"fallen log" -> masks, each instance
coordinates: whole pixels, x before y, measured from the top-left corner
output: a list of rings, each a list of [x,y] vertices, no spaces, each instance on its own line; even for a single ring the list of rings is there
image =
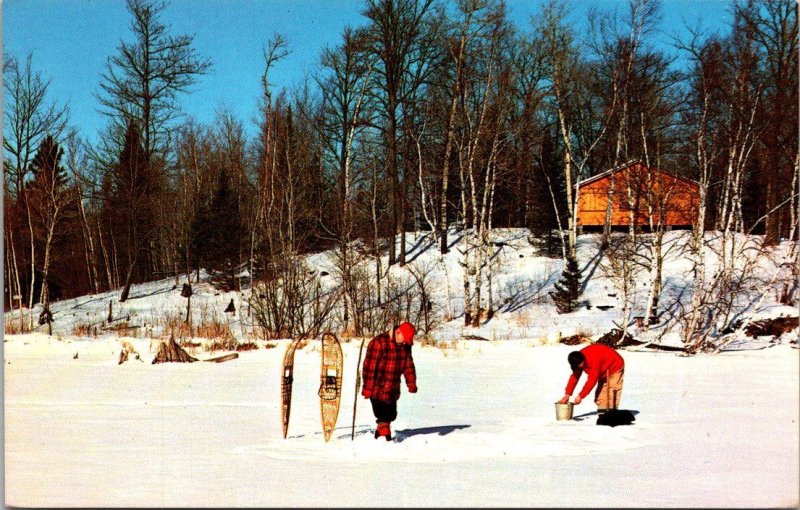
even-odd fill
[[[487,338],[472,334],[467,334],[469,335],[462,335],[462,339],[468,340],[489,341],[491,341]]]
[[[567,337],[563,337],[559,339],[559,343],[567,345],[577,345],[591,342],[591,338],[580,334],[575,334],[577,335],[572,335]]]
[[[240,355],[236,352],[232,353],[220,356],[203,360],[202,361],[219,363],[227,361],[238,358],[239,356]]]

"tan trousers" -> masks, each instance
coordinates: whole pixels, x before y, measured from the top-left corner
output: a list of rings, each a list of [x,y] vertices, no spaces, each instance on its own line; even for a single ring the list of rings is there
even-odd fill
[[[624,369],[618,372],[607,374],[605,379],[598,380],[595,396],[595,401],[597,405],[598,409],[617,409],[620,403],[623,385]]]

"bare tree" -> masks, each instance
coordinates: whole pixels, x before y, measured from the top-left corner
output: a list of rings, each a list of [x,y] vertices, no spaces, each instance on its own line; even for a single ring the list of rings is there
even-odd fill
[[[353,165],[357,149],[356,144],[358,136],[371,122],[371,97],[368,93],[373,77],[374,56],[366,52],[366,33],[346,29],[343,35],[343,43],[340,48],[324,50],[321,61],[327,73],[325,77],[318,80],[323,96],[323,117],[321,135],[327,154],[338,171],[335,178],[337,207],[332,208],[338,212],[341,206],[341,214],[333,214],[330,219],[337,224],[331,226],[335,233],[340,252],[341,272],[343,285],[344,311],[344,328],[348,328],[349,312],[354,306],[353,300],[355,289],[351,288],[350,244],[355,226],[353,210],[356,192],[357,176]],[[355,330],[361,330],[358,322]],[[322,218],[324,223],[328,223],[327,218]]]
[[[179,113],[177,96],[195,83],[197,76],[206,73],[211,67],[210,62],[197,56],[192,46],[193,37],[187,35],[169,36],[168,27],[159,20],[169,3],[158,0],[126,0],[126,7],[132,18],[130,28],[133,35],[133,42],[121,41],[117,54],[108,58],[100,86],[104,94],[98,96],[105,113],[122,129],[126,128],[127,118],[134,118],[141,126],[144,151],[148,162],[155,154],[164,157],[169,141],[169,126]]]
[[[616,121],[616,132],[611,167],[615,168],[630,160],[629,142],[631,125],[631,103],[637,100],[635,95],[642,92],[635,89],[633,82],[634,65],[642,60],[639,54],[644,38],[655,29],[658,18],[658,0],[629,0],[628,17],[622,22],[623,26],[619,27],[620,22],[616,15],[602,15],[593,10],[590,16],[590,27],[595,37],[593,47],[603,67],[609,70],[610,96],[606,101],[611,105],[618,104],[613,116]],[[616,192],[614,174],[612,174],[608,194],[606,217],[603,234],[607,239],[610,235],[611,227],[611,206]]]
[[[474,45],[470,45],[465,56],[468,69],[464,76],[459,101],[459,115],[460,123],[455,141],[457,152],[461,194],[461,215],[466,227],[463,236],[463,248],[459,249],[463,258],[460,263],[464,269],[464,281],[465,325],[478,326],[481,314],[482,287],[488,256],[488,237],[493,209],[493,202],[501,151],[505,147],[508,129],[505,123],[510,110],[511,80],[511,61],[508,49],[510,32],[502,5],[490,5],[478,25],[482,28],[474,37]]]
[[[324,331],[332,328],[331,320],[335,305],[340,300],[339,289],[324,290],[321,285],[320,274],[310,270],[300,257],[284,257],[286,264],[276,268],[271,279],[261,281],[254,286],[249,301],[256,321],[259,325],[265,339],[315,336]]]
[[[637,295],[637,280],[643,269],[642,265],[638,259],[640,248],[637,244],[637,239],[627,235],[612,235],[604,252],[604,257],[601,263],[601,269],[606,278],[610,280],[618,295],[622,305],[617,326],[623,333],[623,338],[627,334]]]
[[[438,228],[440,244],[440,253],[445,254],[449,252],[447,235],[448,223],[448,197],[450,166],[454,144],[454,139],[459,100],[464,94],[463,88],[465,79],[467,51],[471,41],[484,29],[485,20],[476,18],[484,18],[484,12],[489,6],[489,0],[464,0],[458,4],[461,18],[452,29],[457,35],[450,37],[448,51],[454,69],[450,88],[450,103],[447,116],[444,153],[442,160],[442,168],[441,187],[438,207],[439,211]]]
[[[156,0],[127,0],[127,9],[132,18],[130,27],[133,35],[133,42],[121,41],[117,54],[109,57],[102,78],[98,98],[112,124],[111,133],[129,133],[131,124],[140,130],[144,166],[141,171],[148,174],[162,172],[170,143],[171,125],[180,112],[177,102],[178,95],[191,87],[199,76],[210,70],[210,62],[197,56],[192,46],[192,37],[187,35],[172,36],[160,19],[169,4]],[[140,261],[139,253],[145,250],[155,232],[154,228],[135,229],[129,224],[126,229],[134,235],[130,242],[134,245],[128,249],[127,271],[121,301],[127,298],[134,271]],[[154,213],[144,208],[142,203],[130,200],[131,217],[143,218]]]
[[[90,174],[90,163],[86,145],[76,132],[72,130],[66,139],[67,151],[67,157],[66,166],[71,175],[74,186],[75,195],[74,199],[78,212],[84,244],[86,259],[86,267],[91,288],[94,293],[99,293],[101,289],[98,262],[98,243],[87,206],[93,200],[96,184]]]
[[[759,140],[760,161],[762,166],[761,183],[765,192],[765,234],[769,244],[774,244],[790,231],[789,206],[793,201],[787,199],[791,185],[793,166],[798,149],[798,103],[797,99],[798,79],[798,14],[795,3],[770,0],[749,0],[735,5],[735,13],[741,25],[742,36],[752,42],[752,48],[760,57],[763,75],[764,96],[763,101],[764,122],[770,126]],[[740,87],[741,93],[748,94],[747,90]]]
[[[419,44],[433,0],[368,0],[365,16],[371,21],[370,34],[371,51],[379,58],[376,69],[380,82],[381,117],[387,152],[386,158],[387,172],[390,180],[389,205],[392,222],[392,241],[389,248],[389,265],[405,263],[405,230],[402,191],[400,187],[400,175],[398,167],[400,111],[406,96],[416,92],[409,89],[409,83],[415,76],[419,78],[416,67],[425,63],[417,60],[420,49],[425,50]],[[398,258],[395,237],[400,234],[401,250]]]
[[[256,206],[254,210],[255,217],[250,240],[250,266],[251,278],[255,277],[255,251],[263,239],[270,243],[269,253],[273,253],[275,249],[273,243],[275,236],[272,231],[272,225],[268,220],[271,216],[275,201],[274,190],[275,174],[278,160],[275,139],[275,119],[272,84],[269,80],[269,74],[276,63],[289,55],[288,40],[281,34],[275,33],[263,47],[264,68],[261,78],[262,97],[260,99],[260,143],[257,168],[257,193]]]
[[[5,122],[3,141],[12,191],[22,203],[25,209],[29,236],[30,258],[30,279],[28,301],[28,308],[32,308],[35,301],[36,263],[35,235],[32,214],[27,197],[27,184],[31,170],[30,165],[35,153],[47,135],[59,137],[67,123],[67,108],[50,101],[48,97],[49,81],[32,69],[32,57],[30,53],[23,64],[13,58],[4,63],[4,93],[6,98],[4,102]]]
[[[563,1],[552,0],[543,11],[537,30],[540,34],[550,72],[549,76],[555,112],[563,144],[564,158],[564,177],[567,205],[566,209],[568,234],[567,258],[576,258],[577,221],[579,184],[593,151],[606,132],[616,107],[617,95],[613,95],[611,103],[600,119],[580,120],[581,115],[593,115],[592,103],[596,101],[594,95],[586,86],[590,81],[592,69],[582,60],[572,29],[565,24],[566,5]]]

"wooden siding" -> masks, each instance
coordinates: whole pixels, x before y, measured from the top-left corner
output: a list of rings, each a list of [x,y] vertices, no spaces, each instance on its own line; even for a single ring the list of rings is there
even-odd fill
[[[603,176],[585,180],[579,188],[577,221],[579,226],[601,226],[605,224],[609,192],[613,187],[611,221],[611,226],[628,226],[630,210],[634,210],[634,223],[639,226],[648,226],[651,208],[655,225],[663,218],[662,224],[666,226],[692,226],[696,220],[699,200],[698,196],[699,188],[696,182],[681,178],[655,168],[649,171],[643,164],[635,163]]]

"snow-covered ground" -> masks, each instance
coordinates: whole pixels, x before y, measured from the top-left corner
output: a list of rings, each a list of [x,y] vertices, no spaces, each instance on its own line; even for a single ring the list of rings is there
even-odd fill
[[[282,437],[280,418],[280,366],[288,341],[255,341],[260,346],[224,363],[151,364],[158,344],[184,318],[186,301],[180,294],[182,280],[167,279],[133,286],[127,303],[118,303],[119,290],[53,303],[54,334],[4,335],[6,505],[21,506],[191,506],[419,506],[798,507],[799,501],[800,360],[796,329],[778,339],[737,336],[719,354],[690,356],[641,348],[621,351],[627,363],[622,407],[637,412],[633,426],[598,427],[591,398],[576,408],[574,421],[556,422],[553,402],[561,396],[569,374],[566,356],[573,348],[557,343],[558,338],[580,332],[595,339],[619,323],[620,295],[606,276],[594,236],[580,236],[577,255],[585,279],[582,297],[592,306],[559,316],[548,294],[564,263],[538,253],[523,228],[493,231],[495,318],[477,328],[463,328],[460,255],[457,248],[441,259],[427,235],[409,234],[408,267],[391,267],[393,278],[409,278],[409,268],[428,273],[437,320],[431,336],[440,346],[415,345],[419,393],[401,397],[394,442],[376,441],[370,403],[359,397],[354,441],[350,436],[359,341],[344,341],[345,368],[344,387],[337,430],[329,443],[324,442],[319,414],[319,346],[314,341],[296,354],[293,408],[288,439]],[[647,332],[631,330],[639,339],[679,346],[679,323],[672,314],[690,300],[691,263],[686,254],[687,232],[669,232],[666,241],[661,323]],[[225,324],[240,342],[256,339],[244,294],[220,292],[205,281],[193,284],[193,324],[210,321]],[[797,316],[797,309],[778,304],[776,276],[786,269],[787,242],[764,256],[735,313],[737,317]],[[330,273],[322,281],[335,286],[333,262],[325,253],[308,257],[309,268]],[[137,349],[142,359],[117,364],[123,343]],[[111,302],[114,324],[129,323],[122,339],[104,323]],[[637,283],[635,303],[641,303],[648,289],[644,277]],[[189,353],[202,359],[218,354],[202,347]],[[232,298],[238,312],[233,316],[222,312]],[[12,326],[20,320],[15,311],[3,317]],[[463,339],[471,334],[489,341]]]
[[[283,440],[280,422],[280,365],[287,342],[278,342],[277,348],[242,352],[238,359],[224,363],[150,364],[153,355],[117,366],[118,345],[113,340],[59,340],[33,335],[7,336],[5,346],[5,502],[15,506],[192,506],[431,506],[798,507],[798,401],[798,351],[786,343],[763,349],[684,357],[671,352],[625,352],[626,382],[621,407],[638,412],[633,426],[596,426],[593,402],[577,405],[574,421],[556,422],[553,402],[561,396],[568,375],[566,355],[573,348],[562,345],[539,346],[527,341],[461,342],[453,348],[414,347],[420,392],[401,396],[395,442],[375,441],[369,401],[358,399],[355,441],[350,439],[358,342],[344,343],[345,373],[341,410],[336,431],[329,444],[323,440],[318,399],[319,347],[312,343],[296,354],[294,399],[288,438]]]

